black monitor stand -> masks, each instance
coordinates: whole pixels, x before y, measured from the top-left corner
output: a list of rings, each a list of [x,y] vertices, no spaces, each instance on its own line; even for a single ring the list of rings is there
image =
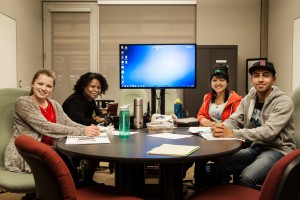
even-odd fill
[[[154,88],[152,89],[151,90],[151,114],[157,113],[156,112],[156,89]],[[160,112],[162,113],[159,113],[165,115],[165,89],[160,89],[160,102],[161,100],[160,107]]]

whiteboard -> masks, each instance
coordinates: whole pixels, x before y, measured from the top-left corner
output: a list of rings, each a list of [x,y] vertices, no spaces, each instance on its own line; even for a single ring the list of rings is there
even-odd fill
[[[300,17],[294,20],[293,35],[293,70],[292,87],[292,91],[293,91],[298,87],[300,87],[300,81],[299,77],[300,69]]]
[[[13,19],[1,13],[0,14],[0,88],[4,88],[11,87],[16,88],[17,86],[17,80],[16,59],[16,20]]]

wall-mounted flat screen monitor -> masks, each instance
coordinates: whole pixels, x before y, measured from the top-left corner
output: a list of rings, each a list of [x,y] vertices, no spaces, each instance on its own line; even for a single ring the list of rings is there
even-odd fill
[[[120,89],[129,88],[161,88],[165,89],[170,88],[196,88],[196,44],[119,44],[120,60]]]

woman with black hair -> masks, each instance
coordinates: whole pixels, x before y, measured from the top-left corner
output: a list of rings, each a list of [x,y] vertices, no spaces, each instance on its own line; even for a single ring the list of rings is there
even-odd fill
[[[218,63],[213,66],[210,80],[211,86],[212,91],[204,96],[203,102],[200,108],[198,113],[197,118],[200,123],[200,126],[211,127],[217,122],[222,122],[230,117],[230,115],[234,113],[241,101],[242,97],[235,92],[228,89],[229,79],[228,66],[225,64],[220,64]],[[201,161],[197,161],[195,167],[195,185],[199,184],[199,179],[202,180],[200,184],[206,183],[202,179],[206,179],[206,169],[205,167],[208,160],[203,160]],[[186,171],[192,166],[193,162],[188,162],[183,164],[183,177],[185,177]]]
[[[66,99],[62,105],[64,112],[74,121],[80,124],[88,126],[93,124],[96,125],[101,122],[105,122],[104,115],[96,104],[95,99],[99,96],[97,95],[105,94],[108,88],[108,84],[106,79],[103,75],[98,73],[89,72],[82,75],[77,81],[73,88],[74,92]],[[99,161],[95,160],[82,160],[81,163],[87,163],[86,164],[85,169],[81,169],[81,173],[83,174],[82,181],[82,185],[88,185],[93,183],[93,176],[95,171],[99,165]],[[80,160],[71,158],[72,162],[76,168],[84,167],[85,164],[80,165]]]
[[[65,113],[74,121],[81,124],[86,125],[97,124],[105,121],[104,116],[99,108],[96,104],[95,99],[99,96],[97,95],[105,94],[108,88],[108,84],[106,78],[102,75],[98,73],[89,72],[82,75],[77,81],[73,89],[74,93],[69,96],[64,102],[62,106]]]
[[[229,118],[231,114],[235,112],[236,109],[240,103],[242,97],[235,92],[228,89],[229,80],[228,67],[226,64],[215,64],[212,70],[210,81],[211,79],[211,85],[212,91],[204,96],[203,102],[198,113],[197,118],[201,126],[205,126],[209,127],[214,125],[215,122],[222,122],[228,118]]]

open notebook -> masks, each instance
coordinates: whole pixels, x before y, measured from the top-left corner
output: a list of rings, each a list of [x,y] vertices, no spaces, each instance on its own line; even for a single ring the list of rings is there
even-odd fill
[[[66,143],[67,144],[91,144],[106,143],[110,143],[110,141],[106,133],[102,133],[98,136],[67,136]]]

